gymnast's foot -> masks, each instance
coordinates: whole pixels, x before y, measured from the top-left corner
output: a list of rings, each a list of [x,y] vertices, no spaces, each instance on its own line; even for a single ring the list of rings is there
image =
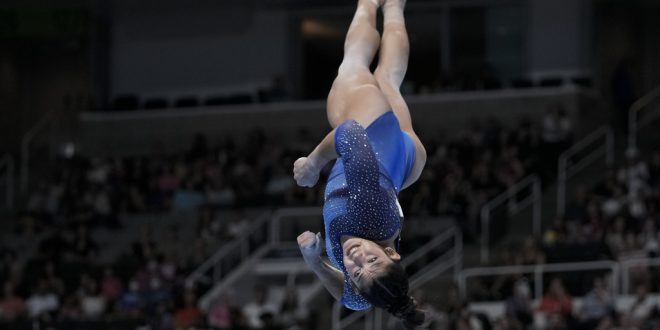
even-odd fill
[[[402,9],[405,7],[406,1],[407,0],[377,0],[383,5],[383,9],[386,10],[386,8],[392,6],[396,6]]]
[[[378,7],[380,7],[387,1],[385,0],[367,0],[369,1]]]

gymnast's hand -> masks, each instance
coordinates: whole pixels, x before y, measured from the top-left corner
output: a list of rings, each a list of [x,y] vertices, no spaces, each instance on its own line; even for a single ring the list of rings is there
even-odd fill
[[[320,260],[320,256],[322,252],[323,248],[323,240],[321,237],[320,233],[315,234],[309,231],[306,231],[297,237],[297,241],[301,252],[305,260],[313,261]]]
[[[301,157],[294,162],[294,167],[293,171],[295,180],[299,186],[304,187],[313,187],[317,182],[319,178],[320,170],[313,160],[309,157]]]

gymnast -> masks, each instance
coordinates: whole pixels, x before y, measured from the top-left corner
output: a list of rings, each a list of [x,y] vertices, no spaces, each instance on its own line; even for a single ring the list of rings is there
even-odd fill
[[[399,262],[401,258],[398,252],[403,214],[397,199],[398,193],[416,181],[419,177],[426,161],[426,151],[413,130],[409,110],[399,90],[407,69],[409,45],[403,12],[406,0],[359,0],[345,40],[343,59],[327,99],[327,117],[333,129],[308,156],[297,159],[293,167],[294,178],[299,186],[312,187],[317,183],[321,169],[333,159],[337,159],[330,173],[325,190],[323,211],[328,262],[322,259],[323,241],[320,235],[308,231],[299,235],[298,243],[305,261],[320,279],[327,290],[346,307],[353,310],[365,310],[372,306],[382,308],[401,319],[408,330],[423,324],[425,316],[408,293],[408,277]],[[384,22],[382,40],[376,28],[377,11],[380,7],[383,12]],[[371,73],[370,65],[380,45],[378,67]]]

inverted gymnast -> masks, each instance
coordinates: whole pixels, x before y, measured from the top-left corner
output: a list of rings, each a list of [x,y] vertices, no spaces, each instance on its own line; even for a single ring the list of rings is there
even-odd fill
[[[416,302],[408,295],[408,277],[399,262],[401,258],[398,252],[403,213],[397,200],[398,193],[416,181],[419,177],[426,161],[426,151],[413,129],[409,109],[400,92],[400,87],[407,69],[409,45],[403,12],[406,0],[359,0],[356,10],[345,40],[343,59],[327,99],[327,117],[333,129],[308,156],[295,160],[293,172],[298,186],[312,187],[318,182],[320,170],[330,161],[337,158],[327,181],[323,211],[328,262],[321,258],[323,246],[321,235],[307,231],[299,235],[298,243],[305,261],[332,295],[349,309],[362,310],[375,306],[386,310],[402,320],[408,330],[424,323],[424,313],[416,308]],[[380,7],[383,11],[384,23],[382,40],[376,28],[377,11]],[[370,72],[370,65],[380,45],[378,65],[374,72]]]

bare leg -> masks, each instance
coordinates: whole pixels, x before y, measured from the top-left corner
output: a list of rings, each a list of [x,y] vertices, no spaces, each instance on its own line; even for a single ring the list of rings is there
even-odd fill
[[[398,119],[402,130],[409,135],[415,144],[416,152],[416,159],[412,171],[403,186],[405,188],[417,180],[426,162],[426,151],[413,129],[411,117],[408,107],[400,92],[400,87],[407,70],[409,55],[409,42],[403,12],[406,0],[387,0],[383,6],[384,22],[384,29],[382,39],[378,66],[375,71],[374,75],[380,88]]]
[[[378,49],[380,41],[380,36],[376,28],[377,9],[380,3],[375,0],[359,0],[355,13],[347,34],[344,47],[344,56],[331,90],[328,96],[327,105],[328,119],[333,128],[337,126],[347,119],[353,119],[365,126],[387,110],[388,105],[369,67]]]
[[[375,71],[374,75],[380,87],[393,109],[399,120],[401,126],[404,131],[412,131],[412,126],[411,119],[408,107],[400,93],[400,87],[405,76],[407,70],[409,55],[409,43],[403,11],[405,4],[405,0],[387,0],[383,7],[384,28],[378,66]]]

